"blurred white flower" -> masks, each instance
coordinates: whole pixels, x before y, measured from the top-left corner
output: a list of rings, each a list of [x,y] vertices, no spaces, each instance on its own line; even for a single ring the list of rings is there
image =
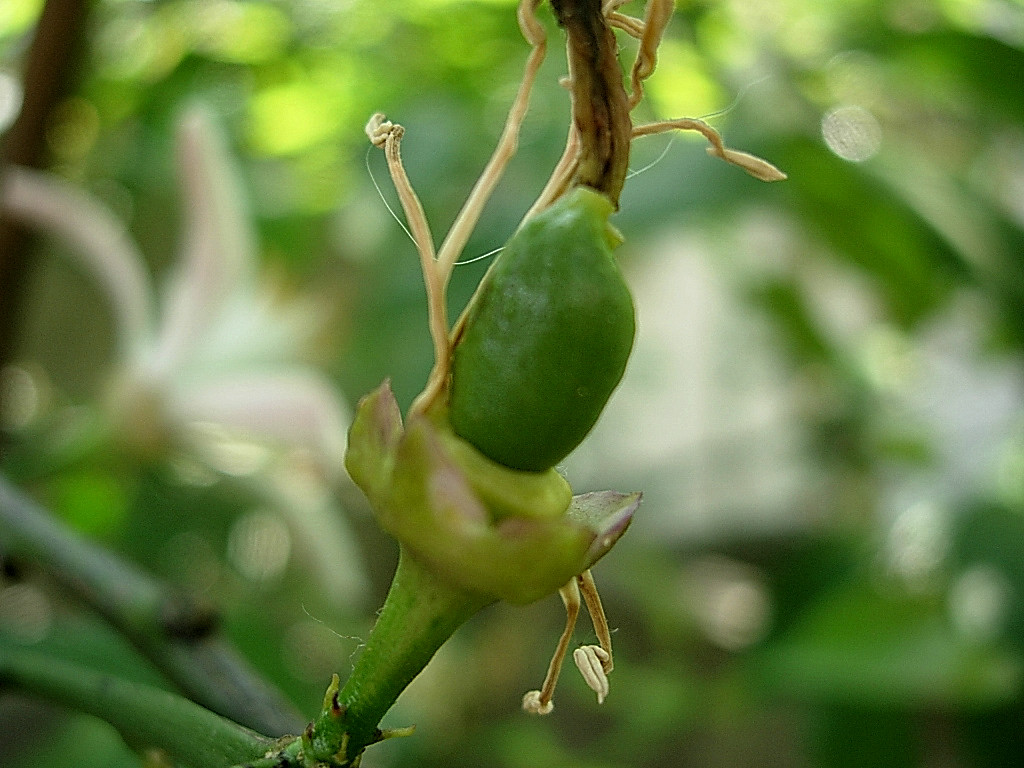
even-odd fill
[[[339,563],[352,562],[354,551],[337,510],[326,510],[323,490],[341,475],[350,412],[323,374],[300,359],[320,321],[311,304],[277,302],[258,274],[254,234],[243,203],[243,194],[220,132],[209,113],[199,106],[184,113],[177,127],[176,155],[185,211],[181,255],[159,297],[151,285],[144,259],[120,222],[105,206],[65,181],[51,174],[15,167],[5,169],[0,183],[0,205],[5,214],[66,239],[73,254],[102,286],[111,302],[117,333],[118,356],[105,407],[122,440],[138,452],[165,456],[176,450],[219,472],[254,479],[252,484],[273,498],[294,526],[317,528],[298,532],[296,539],[316,546],[323,571],[335,580],[358,580],[359,568],[338,568]],[[357,583],[333,585],[349,594]],[[297,494],[297,482],[309,490]],[[223,460],[233,450],[234,462]]]

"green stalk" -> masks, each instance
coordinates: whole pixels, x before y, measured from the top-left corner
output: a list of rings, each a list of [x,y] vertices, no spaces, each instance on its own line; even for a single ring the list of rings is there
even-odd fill
[[[2,646],[0,650],[0,684],[49,699],[57,703],[101,718],[115,727],[130,746],[139,751],[154,748],[162,750],[176,761],[193,768],[223,768],[228,765],[261,758],[273,745],[273,741],[170,692],[129,681],[30,651]]]
[[[331,755],[341,752],[342,761],[355,759],[364,749],[382,738],[378,725],[401,693],[426,665],[445,641],[469,618],[493,600],[485,596],[462,591],[447,584],[422,567],[403,549],[392,585],[366,647],[342,690],[328,701],[313,730],[318,754],[329,744]]]

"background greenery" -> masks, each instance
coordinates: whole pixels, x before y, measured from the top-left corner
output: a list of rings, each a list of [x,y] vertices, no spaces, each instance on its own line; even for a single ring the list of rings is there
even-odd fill
[[[681,1],[642,117],[707,116],[732,145],[764,156],[790,173],[785,183],[763,186],[708,156],[687,136],[640,139],[617,223],[628,239],[620,254],[637,296],[640,338],[627,376],[593,436],[566,464],[575,488],[645,489],[645,503],[629,534],[597,570],[618,645],[610,698],[600,709],[578,679],[565,676],[553,716],[538,721],[519,713],[519,697],[540,681],[562,617],[555,599],[524,608],[493,606],[462,629],[400,702],[388,722],[418,724],[417,736],[370,750],[366,766],[907,766],[1011,766],[1024,754],[1024,4],[1019,0]],[[170,130],[184,104],[202,99],[221,116],[242,168],[267,274],[284,301],[313,300],[330,318],[312,354],[350,404],[388,375],[405,406],[424,382],[431,355],[415,251],[373,187],[386,176],[379,153],[368,154],[362,124],[377,109],[407,126],[404,157],[436,232],[452,219],[499,133],[526,54],[509,0],[302,0],[274,2],[104,0],[94,3],[86,34],[87,62],[75,94],[59,105],[47,135],[52,166],[119,212],[159,276],[180,245]],[[6,448],[0,469],[75,527],[164,577],[194,589],[221,606],[228,636],[311,717],[332,671],[345,674],[387,586],[396,553],[348,484],[335,486],[356,555],[334,563],[346,588],[321,590],[307,551],[265,544],[289,536],[280,514],[237,470],[198,474],[177,455],[146,463],[104,449],[55,463],[54,448],[75,418],[101,400],[113,356],[111,314],[100,291],[51,240],[35,252],[15,355],[4,363]],[[6,643],[31,644],[146,680],[155,675],[112,635],[30,570],[6,573],[0,585],[0,629]],[[544,13],[554,40],[515,161],[467,250],[473,256],[500,246],[540,188],[561,150],[568,115],[557,33]],[[45,714],[41,704],[0,698],[0,762],[30,766],[138,766],[108,727],[84,716]],[[7,0],[0,6],[0,93],[14,89],[41,1]],[[487,264],[458,268],[451,302],[460,307]]]

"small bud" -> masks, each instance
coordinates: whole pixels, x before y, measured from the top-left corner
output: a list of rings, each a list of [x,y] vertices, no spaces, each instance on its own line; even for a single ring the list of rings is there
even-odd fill
[[[335,709],[339,709],[340,705],[338,701],[338,694],[340,690],[340,677],[335,673],[332,678],[324,697],[322,708],[324,710],[329,710],[333,713]]]
[[[375,732],[375,741],[381,741],[396,738],[403,738],[412,736],[415,733],[416,725],[402,727],[379,729]]]

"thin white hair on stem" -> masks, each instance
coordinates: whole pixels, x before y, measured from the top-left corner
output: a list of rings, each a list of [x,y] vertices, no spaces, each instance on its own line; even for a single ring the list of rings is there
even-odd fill
[[[365,647],[366,642],[363,638],[353,635],[345,635],[338,632],[325,621],[314,615],[307,609],[304,603],[300,603],[300,607],[303,613],[312,621],[322,626],[337,638],[341,640],[354,641],[356,644],[348,658],[351,667],[354,668],[355,664],[355,657],[359,650]]]
[[[668,154],[675,141],[676,134],[672,133],[661,152],[656,158],[637,170],[630,170],[626,178],[628,180],[640,175],[650,170],[662,162]]]
[[[346,635],[338,632],[324,620],[311,613],[306,607],[304,603],[300,603],[300,607],[304,615],[314,622],[322,626],[338,639],[353,641],[357,642],[357,648],[365,646],[366,642],[363,638],[355,635]]]
[[[504,246],[500,246],[485,253],[468,259],[457,261],[454,266],[461,266],[471,264],[488,258],[504,250]]]
[[[728,105],[716,111],[699,116],[699,119],[704,121],[723,116],[735,110],[750,91],[757,86],[766,81],[772,79],[773,75],[767,74],[742,86]]]
[[[387,200],[382,190],[375,177],[370,164],[370,156],[373,148],[372,144],[367,150],[365,158],[365,165],[368,176],[386,210],[402,229],[408,237],[411,242],[416,246],[416,241],[412,233]]]

